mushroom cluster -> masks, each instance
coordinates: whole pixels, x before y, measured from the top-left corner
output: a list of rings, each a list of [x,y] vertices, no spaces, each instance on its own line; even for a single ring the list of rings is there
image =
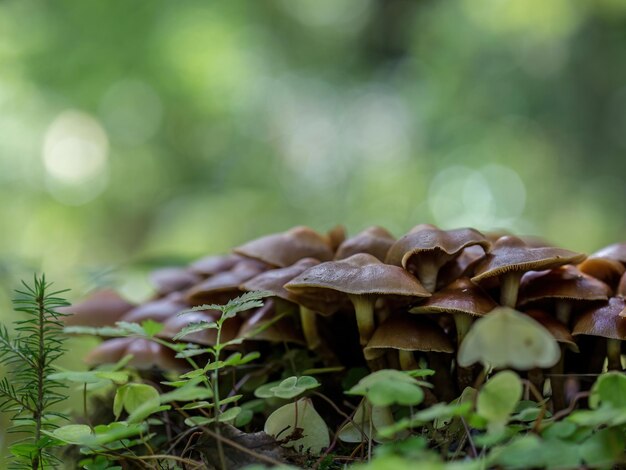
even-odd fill
[[[67,309],[69,325],[112,326],[118,321],[141,322],[148,319],[165,324],[159,336],[170,339],[189,323],[215,320],[217,312],[208,310],[177,317],[178,312],[198,305],[224,303],[246,291],[265,290],[273,294],[261,309],[245,312],[224,322],[223,340],[246,336],[241,347],[258,348],[267,343],[288,342],[310,350],[320,362],[350,366],[365,364],[373,370],[384,368],[413,369],[424,363],[436,371],[432,380],[439,399],[449,399],[473,378],[474,371],[456,365],[455,355],[475,320],[500,306],[513,307],[541,324],[562,346],[562,360],[547,373],[553,397],[563,407],[563,377],[599,373],[606,361],[610,370],[621,370],[622,342],[626,337],[626,243],[613,244],[589,256],[560,248],[533,237],[524,238],[502,233],[483,233],[471,228],[444,230],[422,223],[397,240],[382,227],[371,227],[348,239],[340,226],[324,235],[304,226],[256,239],[234,249],[232,254],[202,258],[184,267],[169,267],[155,271],[151,277],[155,290],[154,298],[135,306],[111,291],[101,291]],[[184,366],[164,348],[149,341],[109,339],[103,342],[85,358],[90,365],[115,360],[131,350],[136,367],[171,369]],[[186,341],[210,346],[216,340],[209,329],[182,338]],[[285,315],[257,335],[250,337],[256,326],[271,320],[278,312]]]

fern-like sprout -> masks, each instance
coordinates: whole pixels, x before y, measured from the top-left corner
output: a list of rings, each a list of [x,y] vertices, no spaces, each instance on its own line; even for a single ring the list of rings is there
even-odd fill
[[[12,426],[8,432],[28,433],[28,437],[13,445],[10,450],[14,457],[13,468],[38,470],[54,468],[59,461],[47,450],[51,443],[51,439],[42,434],[42,430],[54,428],[54,421],[63,415],[51,411],[51,407],[67,397],[62,392],[64,385],[47,377],[55,371],[51,365],[64,353],[61,317],[65,315],[56,311],[59,308],[70,304],[59,296],[67,291],[50,291],[51,284],[46,281],[45,275],[35,276],[32,286],[22,281],[23,289],[16,290],[17,296],[14,300],[14,310],[26,314],[26,319],[14,321],[16,336],[12,340],[6,327],[0,324],[0,361],[8,368],[8,374],[0,380],[0,411],[12,413]]]

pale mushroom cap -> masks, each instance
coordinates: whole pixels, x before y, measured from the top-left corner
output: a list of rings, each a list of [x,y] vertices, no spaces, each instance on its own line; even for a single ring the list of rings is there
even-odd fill
[[[525,313],[540,323],[550,332],[559,343],[566,344],[577,351],[578,348],[572,335],[567,327],[557,319],[540,309],[532,309],[525,312]]]
[[[188,303],[192,305],[198,305],[206,303],[214,303],[221,304],[238,295],[240,291],[239,286],[246,281],[256,276],[265,271],[265,267],[262,265],[253,261],[243,260],[236,265],[230,270],[213,275],[200,283],[190,288],[185,294],[185,298]]]
[[[180,370],[184,368],[184,364],[175,358],[172,351],[157,343],[141,338],[114,338],[103,342],[89,353],[85,358],[85,362],[92,366],[102,364],[115,363],[130,353],[134,356],[128,365],[144,370],[151,369],[155,367],[164,370]]]
[[[186,289],[201,281],[202,278],[198,275],[184,268],[176,267],[167,267],[153,271],[150,275],[151,282],[155,287],[157,294],[162,295],[170,294],[169,293]]]
[[[286,289],[298,294],[303,293],[310,295],[316,289],[320,295],[324,295],[324,290],[356,295],[366,295],[371,294],[405,296],[426,297],[431,296],[416,278],[401,268],[385,264],[372,255],[366,254],[357,254],[343,260],[325,262],[308,269],[285,285]]]
[[[622,242],[620,243],[616,243],[603,248],[592,254],[591,257],[596,258],[607,258],[615,260],[621,262],[622,264],[626,264],[626,242]]]
[[[170,318],[175,317],[178,312],[189,308],[189,306],[183,299],[182,294],[175,292],[163,298],[147,302],[134,308],[121,317],[121,321],[140,323],[147,320],[151,320],[162,323],[166,322]]]
[[[335,255],[335,260],[345,259],[355,254],[362,253],[367,253],[372,255],[382,261],[384,261],[390,248],[396,242],[395,237],[384,228],[377,226],[373,226],[364,230],[355,236],[346,240],[339,246]]]
[[[251,258],[259,260],[274,266],[283,267],[290,266],[302,258],[311,257],[324,261],[331,260],[334,255],[329,237],[322,235],[307,227],[299,226],[282,233],[265,236],[249,242],[234,249],[235,253]]]
[[[427,351],[451,353],[454,351],[451,341],[437,324],[425,318],[409,315],[393,315],[379,326],[363,351],[366,360],[373,360],[383,355],[386,349],[392,349],[408,351]]]
[[[567,265],[548,271],[535,271],[524,274],[520,283],[520,290],[518,304],[522,305],[542,299],[554,299],[578,301],[584,301],[607,300],[611,293],[610,287],[603,282],[581,272],[573,266]]]
[[[497,303],[479,286],[467,278],[460,278],[445,288],[436,292],[422,304],[411,309],[410,313],[463,313],[475,316],[482,316],[488,313],[496,307]]]
[[[623,275],[626,270],[626,267],[620,262],[616,260],[608,258],[596,257],[591,256],[578,265],[578,269],[582,272],[594,277],[612,286]]]
[[[574,336],[583,334],[584,335],[599,336],[613,339],[626,340],[626,318],[619,315],[626,310],[626,299],[619,297],[611,297],[608,302],[602,306],[589,309],[578,318],[572,333]]]
[[[386,263],[406,268],[409,264],[411,258],[425,252],[438,252],[453,257],[459,254],[464,248],[475,245],[481,245],[485,251],[489,250],[491,244],[484,235],[475,229],[467,228],[446,231],[430,226],[424,226],[417,231],[408,233],[393,244],[388,253],[386,259]]]
[[[567,264],[575,264],[584,260],[586,255],[559,248],[549,247],[531,248],[519,238],[511,236],[506,236],[500,238],[494,245],[492,251],[475,265],[475,274],[471,281],[476,282],[510,272],[523,272],[533,270],[543,270],[555,268]]]
[[[96,292],[85,299],[77,303],[67,307],[62,307],[57,310],[61,313],[70,315],[62,318],[66,326],[88,326],[97,327],[112,326],[126,313],[135,307],[135,305],[126,300],[113,290],[108,289]]]
[[[193,262],[189,266],[189,270],[192,272],[202,276],[211,276],[221,272],[230,270],[243,259],[241,256],[233,254],[229,254],[225,255],[215,255],[204,257]]]

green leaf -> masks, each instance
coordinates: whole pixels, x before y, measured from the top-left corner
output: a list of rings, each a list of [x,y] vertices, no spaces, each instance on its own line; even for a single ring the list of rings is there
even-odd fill
[[[478,394],[477,403],[477,413],[489,422],[489,432],[500,432],[508,421],[509,417],[513,412],[522,395],[523,388],[520,379],[514,372],[508,371],[503,371],[492,377],[483,387]]]
[[[193,322],[182,328],[173,338],[176,341],[181,339],[190,334],[202,331],[209,329],[217,329],[217,323],[213,322],[201,321],[199,322]]]
[[[232,407],[227,410],[219,415],[218,422],[231,422],[235,420],[242,410],[240,407]],[[202,416],[196,417],[190,417],[185,420],[185,424],[191,427],[200,426],[204,426],[215,422],[215,418],[209,418]]]
[[[150,385],[144,384],[131,383],[123,386],[118,389],[114,399],[114,405],[113,407],[116,418],[119,418],[122,409],[125,409],[128,414],[132,413],[137,410],[140,406],[144,409],[157,409],[160,405],[160,397],[158,391]]]
[[[485,367],[502,368],[511,367],[518,370],[528,370],[538,367],[547,368],[556,364],[560,357],[560,349],[555,339],[546,328],[529,316],[507,307],[497,307],[492,312],[476,321],[466,336],[459,349],[458,356],[458,362],[460,366],[467,367],[477,362],[482,363]]]
[[[286,399],[291,399],[300,395],[310,389],[316,388],[320,386],[320,384],[314,377],[308,376],[297,377],[293,376],[285,379],[277,385],[269,389],[275,397]]]
[[[160,404],[176,401],[182,401],[205,400],[213,397],[213,393],[209,388],[192,384],[178,388],[166,393],[160,395]]]
[[[163,330],[164,326],[163,324],[155,321],[151,319],[141,322],[141,326],[146,335],[151,338],[159,334]]]
[[[626,411],[626,375],[621,372],[612,371],[603,374],[598,377],[591,390],[591,394],[589,398],[589,406],[592,408],[597,408],[602,405],[613,407],[613,408]]]
[[[128,334],[141,336],[146,337],[148,336],[143,328],[140,324],[136,323],[121,321],[116,322],[116,326],[126,333]]]
[[[309,452],[313,455],[319,455],[323,449],[330,445],[330,439],[328,429],[324,421],[314,408],[312,402],[305,398],[283,406],[274,411],[268,418],[264,427],[265,432],[280,441],[288,438],[293,435],[302,437],[289,440],[282,445],[286,447],[292,447],[297,451],[301,453],[305,453]]]
[[[388,406],[392,404],[409,405],[416,405],[422,402],[424,394],[416,380],[405,373],[400,371],[389,369],[384,369],[370,374],[362,379],[346,393],[348,394],[366,396],[371,403],[376,406]]]
[[[615,428],[606,428],[591,435],[579,448],[581,457],[589,467],[595,468],[599,467],[610,466],[622,458],[624,450],[624,437],[623,432]]]

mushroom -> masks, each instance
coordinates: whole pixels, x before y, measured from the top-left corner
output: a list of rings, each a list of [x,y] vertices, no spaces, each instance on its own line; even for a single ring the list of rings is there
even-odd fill
[[[387,253],[396,240],[386,229],[378,226],[373,226],[364,230],[355,236],[344,241],[338,248],[335,255],[335,260],[345,259],[355,254],[362,253],[368,253],[383,261],[385,260]]]
[[[346,228],[342,225],[337,225],[330,229],[326,234],[326,239],[328,244],[333,252],[336,252],[337,248],[345,241],[346,237]]]
[[[438,273],[442,266],[459,256],[465,247],[478,245],[488,252],[491,244],[483,234],[471,228],[467,228],[445,231],[430,225],[419,225],[392,245],[386,257],[386,263],[403,267],[416,275],[426,289],[431,293],[436,289]]]
[[[162,330],[158,335],[159,337],[171,340],[184,328],[193,323],[210,322],[214,322],[219,319],[220,313],[214,310],[204,310],[200,311],[188,312],[183,315],[175,315],[164,321],[164,326]],[[210,328],[190,333],[182,337],[181,340],[207,346],[212,346],[216,344],[217,336],[217,330],[213,328]],[[240,317],[236,316],[223,322],[220,338],[221,343],[225,343],[237,337],[242,322]]]
[[[524,312],[539,323],[550,332],[559,344],[561,349],[561,355],[559,361],[549,369],[552,394],[552,399],[554,410],[564,409],[566,406],[566,402],[564,386],[564,379],[563,375],[564,371],[565,347],[569,348],[573,352],[579,352],[578,346],[575,341],[566,325],[543,310],[534,308]],[[530,370],[529,377],[540,392],[543,390],[543,386],[544,376],[542,372],[537,370]]]
[[[625,266],[618,261],[607,258],[596,257],[593,254],[577,266],[580,271],[604,282],[613,288],[619,279],[623,275],[626,270]]]
[[[321,343],[317,327],[315,310],[309,308],[301,304],[299,296],[293,292],[286,289],[283,286],[309,268],[319,264],[318,260],[311,258],[304,258],[292,265],[284,268],[269,270],[247,281],[240,286],[241,289],[247,291],[270,291],[276,298],[275,304],[279,307],[280,300],[285,302],[299,305],[299,310],[303,333],[309,348],[313,350],[317,349]],[[324,311],[333,310],[332,304],[324,307]]]
[[[588,335],[606,338],[606,350],[609,370],[621,370],[621,341],[626,340],[626,320],[625,316],[626,306],[626,300],[621,297],[611,297],[608,302],[601,306],[590,308],[579,317],[574,327],[572,335]]]
[[[179,292],[173,292],[165,297],[147,302],[134,308],[122,316],[120,320],[128,322],[140,323],[146,320],[152,320],[157,322],[164,323],[168,320],[174,317],[183,310],[190,308],[189,304],[185,302],[183,294]]]
[[[626,297],[626,273],[623,274],[618,285],[616,295],[620,297]]]
[[[286,267],[305,257],[311,257],[323,261],[331,260],[335,254],[330,244],[334,243],[329,236],[321,235],[308,227],[298,226],[285,232],[262,237],[235,248],[233,252],[246,257],[256,259],[268,264],[279,267]]]
[[[90,352],[84,359],[87,364],[91,366],[102,364],[116,363],[124,357],[128,355],[132,355],[129,365],[141,370],[148,370],[154,368],[165,370],[185,370],[185,363],[175,358],[173,351],[158,343],[142,338],[125,337],[111,339],[104,341]]]
[[[340,302],[347,296],[352,303],[355,310],[361,345],[366,346],[375,329],[374,314],[374,305],[377,298],[381,296],[398,296],[406,298],[427,297],[431,294],[424,289],[418,280],[408,272],[396,266],[391,266],[383,263],[374,256],[367,254],[357,254],[343,260],[325,262],[308,269],[285,285],[286,289],[299,295],[303,298],[313,295],[327,302]]]
[[[188,268],[191,272],[199,275],[205,277],[211,276],[231,269],[244,258],[235,254],[228,254],[226,255],[213,255],[201,258],[190,264]]]
[[[301,344],[306,344],[302,337],[296,330],[287,317],[283,318],[255,333],[255,331],[274,320],[276,313],[274,301],[271,299],[266,301],[264,305],[253,312],[250,317],[243,322],[237,334],[237,338],[245,338],[249,340],[276,342],[286,342]]]
[[[129,302],[113,290],[105,289],[94,293],[84,300],[71,306],[58,308],[58,312],[69,315],[62,318],[66,326],[85,326],[98,327],[113,326],[122,316],[135,307],[135,305]]]
[[[158,296],[162,296],[177,291],[184,290],[201,281],[201,277],[198,275],[184,268],[176,267],[168,267],[153,271],[150,275],[150,279],[156,290]]]
[[[457,335],[457,345],[461,344],[471,325],[473,317],[484,316],[498,306],[485,291],[478,285],[474,283],[468,278],[460,278],[445,288],[435,293],[422,304],[412,308],[409,312],[422,314],[443,313],[447,313],[453,316],[455,323]]]
[[[584,259],[586,255],[554,247],[546,247],[532,248],[519,238],[512,236],[504,236],[497,240],[492,249],[483,259],[479,260],[475,266],[474,275],[471,281],[478,282],[497,277],[500,279],[500,302],[502,306],[516,307],[519,285],[522,274],[527,271],[552,269],[566,264],[579,263]]]
[[[214,304],[222,304],[239,295],[240,291],[239,286],[244,282],[256,276],[267,269],[266,265],[253,260],[244,259],[238,263],[232,269],[214,275],[194,286],[185,292],[185,300],[191,305]]]
[[[394,314],[379,326],[363,350],[366,360],[372,361],[381,357],[390,349],[398,351],[400,369],[405,370],[411,370],[419,368],[414,355],[414,351],[452,353],[454,349],[450,341],[441,328],[435,323],[427,319],[409,315]]]
[[[593,277],[580,272],[575,266],[567,265],[551,270],[538,272],[534,271],[524,274],[521,279],[518,303],[521,306],[543,300],[553,300],[555,304],[555,312],[557,317],[564,325],[569,326],[572,307],[575,303],[591,302],[602,300],[606,301],[611,294],[611,290],[609,286]]]

